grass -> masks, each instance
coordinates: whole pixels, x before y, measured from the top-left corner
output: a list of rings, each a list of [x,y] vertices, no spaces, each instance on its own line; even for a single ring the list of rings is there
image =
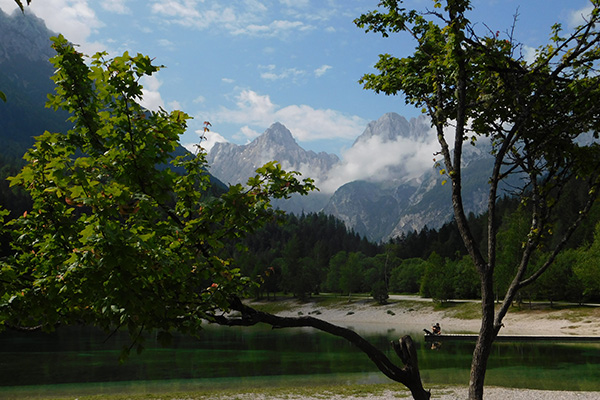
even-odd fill
[[[440,311],[444,311],[445,315],[452,318],[467,320],[480,319],[481,317],[481,307],[480,303],[470,302],[445,302],[441,303],[436,303],[433,310]]]
[[[74,387],[72,393],[56,394],[47,393],[30,396],[16,393],[14,398],[9,394],[0,392],[3,399],[36,400],[64,400],[77,398],[79,400],[171,400],[179,399],[192,400],[206,400],[210,399],[221,400],[249,400],[257,398],[296,399],[308,398],[321,399],[328,399],[334,396],[356,397],[380,396],[390,392],[397,399],[410,398],[410,393],[402,384],[386,383],[384,384],[319,384],[315,385],[301,384],[294,386],[274,386],[264,385],[260,386],[252,384],[246,387],[207,389],[175,391],[163,391],[159,390],[146,392],[137,392],[133,391],[110,394],[105,393],[101,394],[83,395],[77,394]]]
[[[346,308],[358,302],[373,302],[373,304],[378,304],[365,294],[352,294],[350,297],[346,295],[328,294],[313,295],[305,301],[286,295],[278,295],[276,300],[267,300],[251,301],[250,305],[258,310],[274,314],[295,309],[298,305],[307,304],[311,305],[315,308],[310,313],[318,315],[319,308]]]
[[[551,320],[566,320],[575,323],[589,323],[594,321],[600,319],[600,307],[560,303],[555,303],[551,306],[549,302],[535,302],[530,305],[527,303],[512,306],[509,312],[524,315],[532,315]]]

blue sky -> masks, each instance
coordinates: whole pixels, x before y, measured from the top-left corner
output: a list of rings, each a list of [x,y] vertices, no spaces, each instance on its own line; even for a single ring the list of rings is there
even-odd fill
[[[392,110],[408,118],[417,116],[419,112],[404,103],[402,97],[388,97],[363,90],[357,82],[363,73],[370,72],[380,53],[387,52],[397,56],[409,55],[413,44],[405,34],[384,39],[375,34],[366,34],[353,24],[353,19],[377,6],[378,0],[120,0],[34,0],[28,10],[45,20],[49,29],[61,32],[88,54],[105,49],[115,56],[126,50],[146,54],[167,67],[145,83],[146,90],[145,103],[150,108],[180,109],[195,117],[181,142],[186,145],[196,142],[204,120],[213,124],[210,140],[226,140],[241,144],[247,143],[277,121],[287,126],[303,148],[334,153],[342,156],[369,122]],[[519,9],[520,17],[516,29],[517,37],[529,51],[546,42],[551,24],[558,21],[566,27],[575,25],[590,3],[586,0],[474,0],[471,20],[494,31],[505,31],[511,26],[513,14]],[[404,5],[420,9],[433,6],[432,0],[408,0]],[[16,8],[14,0],[0,0],[0,8],[9,13]]]

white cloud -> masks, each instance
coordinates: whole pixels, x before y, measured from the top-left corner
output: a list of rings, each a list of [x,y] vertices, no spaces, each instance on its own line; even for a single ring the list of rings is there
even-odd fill
[[[181,105],[177,100],[173,100],[173,101],[168,102],[168,109],[171,110],[180,110],[182,109]]]
[[[315,76],[320,77],[324,75],[328,70],[332,68],[332,66],[328,65],[322,65],[322,66],[316,69],[315,68],[314,74],[315,72]]]
[[[158,45],[164,48],[166,48],[170,50],[172,50],[175,48],[175,44],[171,41],[167,39],[159,39],[157,43],[158,43]]]
[[[261,133],[255,130],[246,125],[241,128],[239,134],[234,137],[237,139],[245,139],[246,143],[259,136],[260,134]]]
[[[189,0],[175,1],[177,0],[168,0],[166,1],[162,0],[153,2],[151,6],[151,11],[156,14],[159,14],[166,22],[175,23],[186,26],[204,25],[202,16],[197,9],[196,11],[197,1]]]
[[[320,190],[325,193],[331,193],[344,184],[356,180],[386,180],[401,176],[404,181],[420,177],[427,170],[433,167],[432,157],[435,152],[440,150],[434,130],[423,142],[401,137],[394,142],[384,141],[378,136],[374,136],[365,141],[360,141],[343,153],[341,162],[330,171],[328,180],[319,183]]]
[[[265,129],[275,122],[280,122],[288,128],[299,141],[311,141],[323,139],[354,139],[360,134],[368,122],[357,116],[350,116],[331,109],[316,109],[307,105],[293,105],[281,107],[273,103],[269,95],[261,95],[251,90],[244,90],[237,96],[236,109],[223,108],[215,113],[215,120],[226,122],[244,124],[260,131]],[[242,136],[248,136],[247,132],[242,132]]]
[[[164,102],[159,91],[159,89],[162,83],[156,75],[149,76],[145,76],[141,78],[141,83],[143,86],[143,98],[140,104],[144,107],[150,110],[157,111],[160,107],[164,108]]]
[[[187,143],[182,145],[189,151],[195,153],[198,151],[197,146],[200,145],[208,153],[216,143],[223,142],[223,143],[228,142],[223,136],[216,132],[210,131],[205,133],[202,129],[195,131],[199,138],[198,143]]]
[[[13,0],[0,0],[0,9],[2,9],[5,13],[10,14],[14,11],[18,9],[18,7],[15,1]]]
[[[568,22],[570,27],[575,27],[585,23],[585,20],[589,19],[589,17],[593,9],[593,5],[591,4],[581,9],[575,10],[570,13],[569,20]]]
[[[246,35],[255,36],[278,37],[286,36],[295,31],[306,31],[315,29],[313,25],[308,25],[301,21],[275,20],[267,24],[252,24],[241,26],[231,31],[232,35]]]
[[[277,107],[271,101],[270,96],[262,96],[255,92],[250,90],[243,90],[237,97],[236,107],[238,108],[234,110],[223,108],[217,113],[217,118],[222,121],[226,121],[244,124],[249,123],[269,126],[270,124],[274,122],[273,117]]]
[[[105,0],[101,2],[101,4],[102,8],[108,11],[113,12],[119,14],[129,14],[131,13],[130,9],[126,6],[127,0]]]
[[[157,23],[175,24],[191,28],[203,30],[210,29],[214,31],[223,30],[233,35],[246,35],[264,37],[285,37],[291,32],[305,31],[314,29],[314,27],[299,20],[273,19],[268,7],[258,0],[246,0],[242,2],[209,2],[202,0],[153,0],[150,8],[152,13],[159,16]]]
[[[275,65],[269,65],[264,67],[258,67],[261,68],[266,69],[266,72],[261,73],[260,75],[262,79],[271,80],[273,81],[286,79],[289,80],[294,80],[306,74],[306,72],[302,70],[295,68],[287,68],[276,72],[276,68]]]
[[[222,82],[226,83],[231,84],[235,82],[235,80],[230,78],[221,78]]]
[[[522,55],[525,61],[530,64],[531,63],[536,59],[537,54],[537,50],[533,47],[524,45],[522,49]]]
[[[301,8],[305,8],[310,5],[309,4],[309,0],[280,0],[280,3],[286,6],[291,7]]]

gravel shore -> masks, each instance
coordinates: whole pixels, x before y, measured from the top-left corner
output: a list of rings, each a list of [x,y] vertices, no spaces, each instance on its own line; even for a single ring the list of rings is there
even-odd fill
[[[281,395],[259,395],[250,393],[238,394],[232,394],[217,398],[220,400],[388,400],[411,399],[409,391],[393,391],[389,390],[377,395],[369,395],[365,394],[355,395],[340,395],[330,392],[320,394],[312,396],[300,395],[296,395],[291,391]],[[493,387],[487,387],[484,392],[484,400],[491,400],[598,400],[600,397],[600,392],[545,391],[541,390],[517,389],[513,389]],[[431,400],[463,400],[467,398],[467,388],[445,388],[443,389],[432,390],[432,395]]]

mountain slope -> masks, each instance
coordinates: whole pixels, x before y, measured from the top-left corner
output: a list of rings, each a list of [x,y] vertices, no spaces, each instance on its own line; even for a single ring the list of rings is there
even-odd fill
[[[305,172],[310,168],[312,178],[317,180],[325,178],[328,172],[339,160],[337,156],[323,152],[317,153],[305,150],[297,144],[290,131],[283,125],[277,122],[269,127],[264,133],[246,145],[238,145],[231,143],[216,143],[208,154],[208,161],[211,166],[209,171],[222,180],[232,184],[245,182],[250,176],[254,175],[255,170],[270,161],[277,160],[283,168]]]
[[[23,164],[22,156],[34,144],[34,137],[42,134],[46,131],[65,133],[72,128],[72,123],[68,121],[69,114],[61,110],[57,111],[45,107],[48,94],[54,93],[54,83],[51,79],[55,69],[48,60],[56,54],[51,47],[50,37],[57,34],[48,30],[42,20],[28,13],[15,12],[11,17],[0,10],[0,89],[6,94],[7,102],[0,101],[0,174],[0,201],[6,208],[14,208],[15,199],[4,178],[17,172]],[[225,185],[211,177],[216,191],[225,190]],[[172,153],[173,158],[188,152],[183,147],[179,147]]]
[[[374,241],[387,240],[408,231],[420,230],[424,227],[439,228],[453,217],[449,185],[441,184],[444,179],[434,167],[433,154],[438,148],[437,139],[427,119],[423,116],[409,120],[395,113],[386,113],[376,121],[370,122],[341,160],[333,155],[306,151],[297,144],[289,130],[279,123],[275,123],[260,136],[250,143],[242,146],[230,143],[218,143],[210,151],[208,157],[211,172],[223,181],[233,184],[244,183],[254,170],[268,161],[278,160],[285,169],[297,170],[328,188],[333,186],[334,190],[275,203],[278,207],[294,213],[321,211],[339,218],[349,228]],[[469,146],[464,149],[463,183],[465,206],[467,212],[481,213],[485,210],[489,165],[490,161],[489,148],[482,142],[476,147]],[[344,180],[343,176],[351,177],[353,173],[361,178]]]
[[[55,34],[47,30],[42,20],[28,13],[24,15],[18,12],[10,17],[0,10],[0,89],[7,95],[7,103],[0,102],[0,138],[2,145],[0,152],[5,158],[19,159],[33,143],[33,137],[42,134],[45,130],[54,131],[67,131],[71,125],[67,122],[68,115],[63,112],[55,112],[45,107],[48,94],[53,92],[54,84],[50,78],[53,73],[53,68],[48,59],[54,55],[49,38]]]
[[[245,183],[249,177],[255,175],[255,170],[268,162],[275,160],[279,162],[284,169],[302,172],[302,177],[312,177],[319,185],[320,181],[326,180],[329,172],[335,164],[339,162],[339,158],[335,155],[323,152],[317,153],[305,150],[299,146],[288,129],[280,123],[276,122],[269,127],[264,133],[246,145],[238,145],[231,143],[216,143],[210,151],[207,158],[211,173],[223,182],[230,184]],[[274,205],[289,212],[297,213],[318,211],[322,209],[330,196],[317,192],[308,196],[293,196],[290,200],[280,201],[275,201]]]

